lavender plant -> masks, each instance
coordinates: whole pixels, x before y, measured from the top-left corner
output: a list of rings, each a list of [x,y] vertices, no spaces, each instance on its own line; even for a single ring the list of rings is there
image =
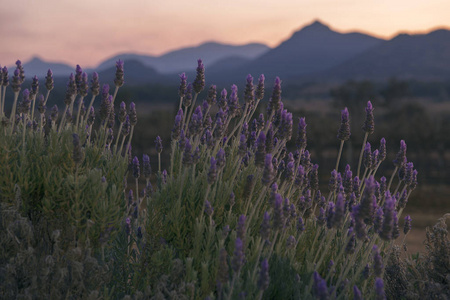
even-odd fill
[[[343,109],[337,137],[340,141],[336,167],[331,173],[327,191],[321,190],[324,185],[319,183],[319,166],[313,162],[307,147],[306,118],[299,118],[294,150],[287,146],[294,132],[293,115],[282,105],[281,80],[276,77],[265,115],[256,113],[265,93],[265,77],[261,75],[255,87],[252,75],[247,76],[242,103],[236,84],[216,97],[216,85],[210,87],[202,104],[196,104],[205,86],[205,67],[200,59],[194,83],[188,83],[185,74],[180,75],[180,102],[173,128],[170,149],[164,149],[161,138],[155,137],[158,167],[154,178],[149,155],[132,156],[131,140],[137,121],[136,105],[132,102],[128,110],[124,102],[120,104],[116,129],[114,104],[118,89],[124,84],[124,64],[117,61],[114,94],[110,96],[108,84],[100,90],[98,74],[94,72],[89,89],[87,76],[79,66],[69,80],[65,100],[65,109],[60,117],[57,106],[47,113],[45,105],[53,86],[51,70],[46,77],[47,96],[39,95],[36,80],[30,91],[24,88],[17,112],[16,107],[24,74],[19,63],[10,82],[14,92],[13,109],[8,118],[2,108],[3,120],[0,132],[1,198],[0,227],[8,229],[1,232],[3,252],[0,258],[1,277],[0,295],[7,297],[35,294],[41,297],[117,298],[154,299],[174,298],[187,299],[282,299],[315,298],[323,299],[370,298],[383,299],[392,292],[389,283],[384,281],[390,268],[387,258],[395,254],[395,241],[400,231],[398,222],[410,195],[417,185],[417,172],[406,158],[406,143],[401,140],[390,181],[376,172],[386,157],[386,142],[382,138],[379,148],[372,152],[374,141],[368,141],[368,135],[374,131],[373,108],[369,101],[366,109],[365,136],[356,173],[349,164],[340,172],[339,165],[343,145],[351,136],[348,109]],[[170,151],[170,169],[161,171],[161,156],[162,151]],[[52,270],[56,274],[48,285],[39,285],[35,278],[44,281]],[[101,95],[100,113],[95,116],[94,103],[97,95]],[[3,100],[7,83],[7,72],[2,71]],[[93,94],[88,108],[84,109],[83,99],[89,94]],[[39,118],[34,121],[34,102],[38,99]],[[29,272],[26,265],[32,265],[44,273]],[[411,220],[407,217],[404,232],[408,233]],[[127,188],[127,175],[133,184]]]

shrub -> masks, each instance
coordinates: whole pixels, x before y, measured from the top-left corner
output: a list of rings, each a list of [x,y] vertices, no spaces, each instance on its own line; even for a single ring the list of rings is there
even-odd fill
[[[257,86],[248,75],[241,104],[237,85],[217,95],[215,85],[209,88],[201,105],[196,105],[205,86],[204,67],[200,59],[192,85],[182,73],[179,91],[180,105],[174,124],[170,149],[162,149],[162,141],[157,136],[158,169],[153,173],[147,154],[140,160],[131,154],[131,142],[137,119],[135,105],[114,107],[115,95],[123,83],[123,62],[117,62],[114,94],[109,96],[109,85],[101,88],[95,73],[89,88],[87,76],[78,65],[67,86],[64,112],[60,117],[55,107],[47,117],[44,106],[52,88],[51,71],[46,78],[46,97],[38,94],[36,78],[30,90],[24,90],[16,113],[16,109],[24,74],[19,61],[11,81],[14,94],[13,109],[8,119],[3,111],[0,154],[1,206],[2,246],[0,295],[7,297],[21,297],[128,298],[233,299],[246,297],[250,299],[343,298],[385,298],[391,287],[383,282],[385,258],[394,253],[394,241],[399,235],[399,219],[411,193],[417,185],[417,172],[406,158],[406,143],[401,141],[390,179],[378,175],[377,170],[386,157],[386,145],[383,138],[375,151],[367,140],[374,129],[372,104],[368,101],[363,129],[365,135],[357,168],[339,166],[342,146],[351,136],[348,109],[343,109],[338,134],[340,149],[335,168],[331,173],[327,191],[321,190],[318,177],[319,166],[313,163],[307,147],[306,120],[300,117],[295,131],[293,117],[283,106],[281,98],[281,80],[277,77],[265,114],[254,115],[264,97],[264,76],[260,75]],[[169,170],[161,170],[161,151],[171,151]],[[5,101],[7,73],[2,72],[2,105]],[[286,145],[295,132],[295,148],[290,153]],[[84,110],[84,100],[90,88],[92,96],[88,108]],[[102,99],[96,116],[93,103],[98,94]],[[34,115],[36,100],[40,117]],[[127,175],[132,184],[127,188]]]

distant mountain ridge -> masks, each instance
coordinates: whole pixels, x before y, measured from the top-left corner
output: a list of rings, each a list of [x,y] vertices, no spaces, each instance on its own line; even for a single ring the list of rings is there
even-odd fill
[[[95,69],[103,79],[113,79],[116,60],[120,59],[125,62],[125,77],[128,84],[156,83],[170,85],[177,84],[179,72],[187,72],[189,81],[194,78],[198,58],[202,59],[206,68],[206,78],[209,83],[224,84],[243,82],[249,73],[256,77],[264,73],[269,83],[278,75],[284,82],[321,81],[341,81],[349,79],[371,79],[382,80],[392,77],[415,79],[450,79],[450,30],[440,29],[424,34],[400,34],[388,41],[358,32],[342,33],[335,31],[320,21],[315,21],[294,32],[290,37],[272,50],[265,45],[256,43],[238,46],[210,42],[169,52],[158,57],[154,56],[126,53],[112,57],[102,62]],[[44,77],[48,68],[52,69],[55,76],[66,76],[75,71],[73,67],[61,63],[55,64],[37,58],[23,64],[28,78],[36,75],[40,78]],[[93,69],[84,69],[90,74]]]
[[[317,20],[297,31],[288,39],[276,47],[263,54],[254,60],[246,64],[241,65],[238,69],[232,71],[244,75],[249,72],[255,74],[263,73],[268,77],[280,76],[282,78],[290,78],[290,77],[313,73],[328,69],[341,63],[350,58],[384,42],[384,40],[360,33],[340,33],[332,30],[326,25]],[[227,75],[222,73],[222,77]]]
[[[257,43],[253,43],[242,45],[231,45],[213,42],[207,42],[195,47],[189,47],[169,52],[158,57],[154,56],[131,54],[116,55],[100,63],[97,69],[102,70],[112,65],[120,58],[126,62],[129,58],[140,62],[146,66],[152,67],[161,74],[179,73],[193,68],[195,69],[197,65],[197,61],[200,57],[206,65],[211,65],[218,61],[228,57],[239,57],[245,59],[252,59],[257,57],[268,51],[270,48],[263,44]]]

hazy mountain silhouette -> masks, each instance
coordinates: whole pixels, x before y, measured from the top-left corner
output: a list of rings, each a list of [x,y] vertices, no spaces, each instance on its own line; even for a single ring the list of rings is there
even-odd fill
[[[127,60],[132,59],[139,61],[145,65],[153,68],[157,71],[163,74],[180,73],[197,68],[197,61],[200,57],[206,66],[213,65],[214,63],[227,57],[238,57],[244,59],[250,59],[258,57],[269,50],[270,48],[264,44],[256,43],[241,45],[231,45],[213,42],[208,42],[195,47],[189,47],[169,52],[158,57],[154,56],[133,54],[125,54],[117,55],[102,62],[96,69],[101,70],[114,64],[119,58],[127,64]]]
[[[407,79],[411,78],[420,79],[439,79],[450,78],[450,30],[439,29],[426,34],[414,34],[416,35],[402,34],[398,35],[392,39],[376,46],[352,58],[338,66],[319,75],[321,77],[363,79],[384,79],[388,77],[395,77]]]
[[[150,67],[146,66],[141,62],[136,60],[127,60],[124,65],[125,71],[125,84],[128,86],[138,85],[148,83],[165,83],[171,80],[170,78],[157,72],[156,70]],[[114,86],[114,81],[116,68],[114,62],[113,66],[112,66],[99,72],[99,78],[102,83],[107,83],[111,85],[109,86]]]
[[[349,33],[340,33],[332,30],[327,26],[319,21],[314,21],[293,34],[289,39],[250,62],[242,65],[237,69],[232,72],[245,76],[248,72],[255,76],[263,73],[269,78],[279,76],[285,79],[302,75],[309,74],[328,69],[341,63],[377,45],[381,44],[385,41],[365,34],[355,32]],[[214,69],[211,72],[219,79],[229,76],[228,74]]]
[[[39,79],[43,80],[47,74],[48,69],[51,69],[55,77],[62,76],[67,76],[74,72],[74,68],[67,64],[61,63],[51,62],[47,62],[38,57],[33,57],[30,61],[23,63],[24,68],[26,76],[30,78],[36,75]],[[12,75],[16,66],[13,66],[10,72]]]

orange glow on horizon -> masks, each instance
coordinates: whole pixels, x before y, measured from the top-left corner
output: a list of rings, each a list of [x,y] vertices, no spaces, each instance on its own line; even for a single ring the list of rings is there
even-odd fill
[[[439,28],[450,29],[450,20],[447,15],[450,10],[450,1],[432,0],[425,2],[421,0],[399,0],[394,3],[386,0],[379,1],[371,0],[365,1],[345,0],[338,3],[333,0],[280,0],[276,2],[260,0],[229,0],[225,2],[197,0],[186,1],[174,0],[163,2],[152,0],[130,0],[126,2],[117,0],[75,1],[48,0],[38,1],[16,0],[3,0],[3,7],[7,8],[0,11],[0,35],[3,45],[0,49],[0,65],[13,65],[16,59],[20,59],[25,62],[35,55],[45,60],[93,67],[103,60],[116,54],[129,52],[152,55],[158,55],[183,47],[195,46],[208,41],[212,41],[236,45],[257,42],[263,43],[274,48],[304,26],[318,19],[332,29],[343,33],[356,31],[388,40],[400,33],[418,34],[426,33]]]

